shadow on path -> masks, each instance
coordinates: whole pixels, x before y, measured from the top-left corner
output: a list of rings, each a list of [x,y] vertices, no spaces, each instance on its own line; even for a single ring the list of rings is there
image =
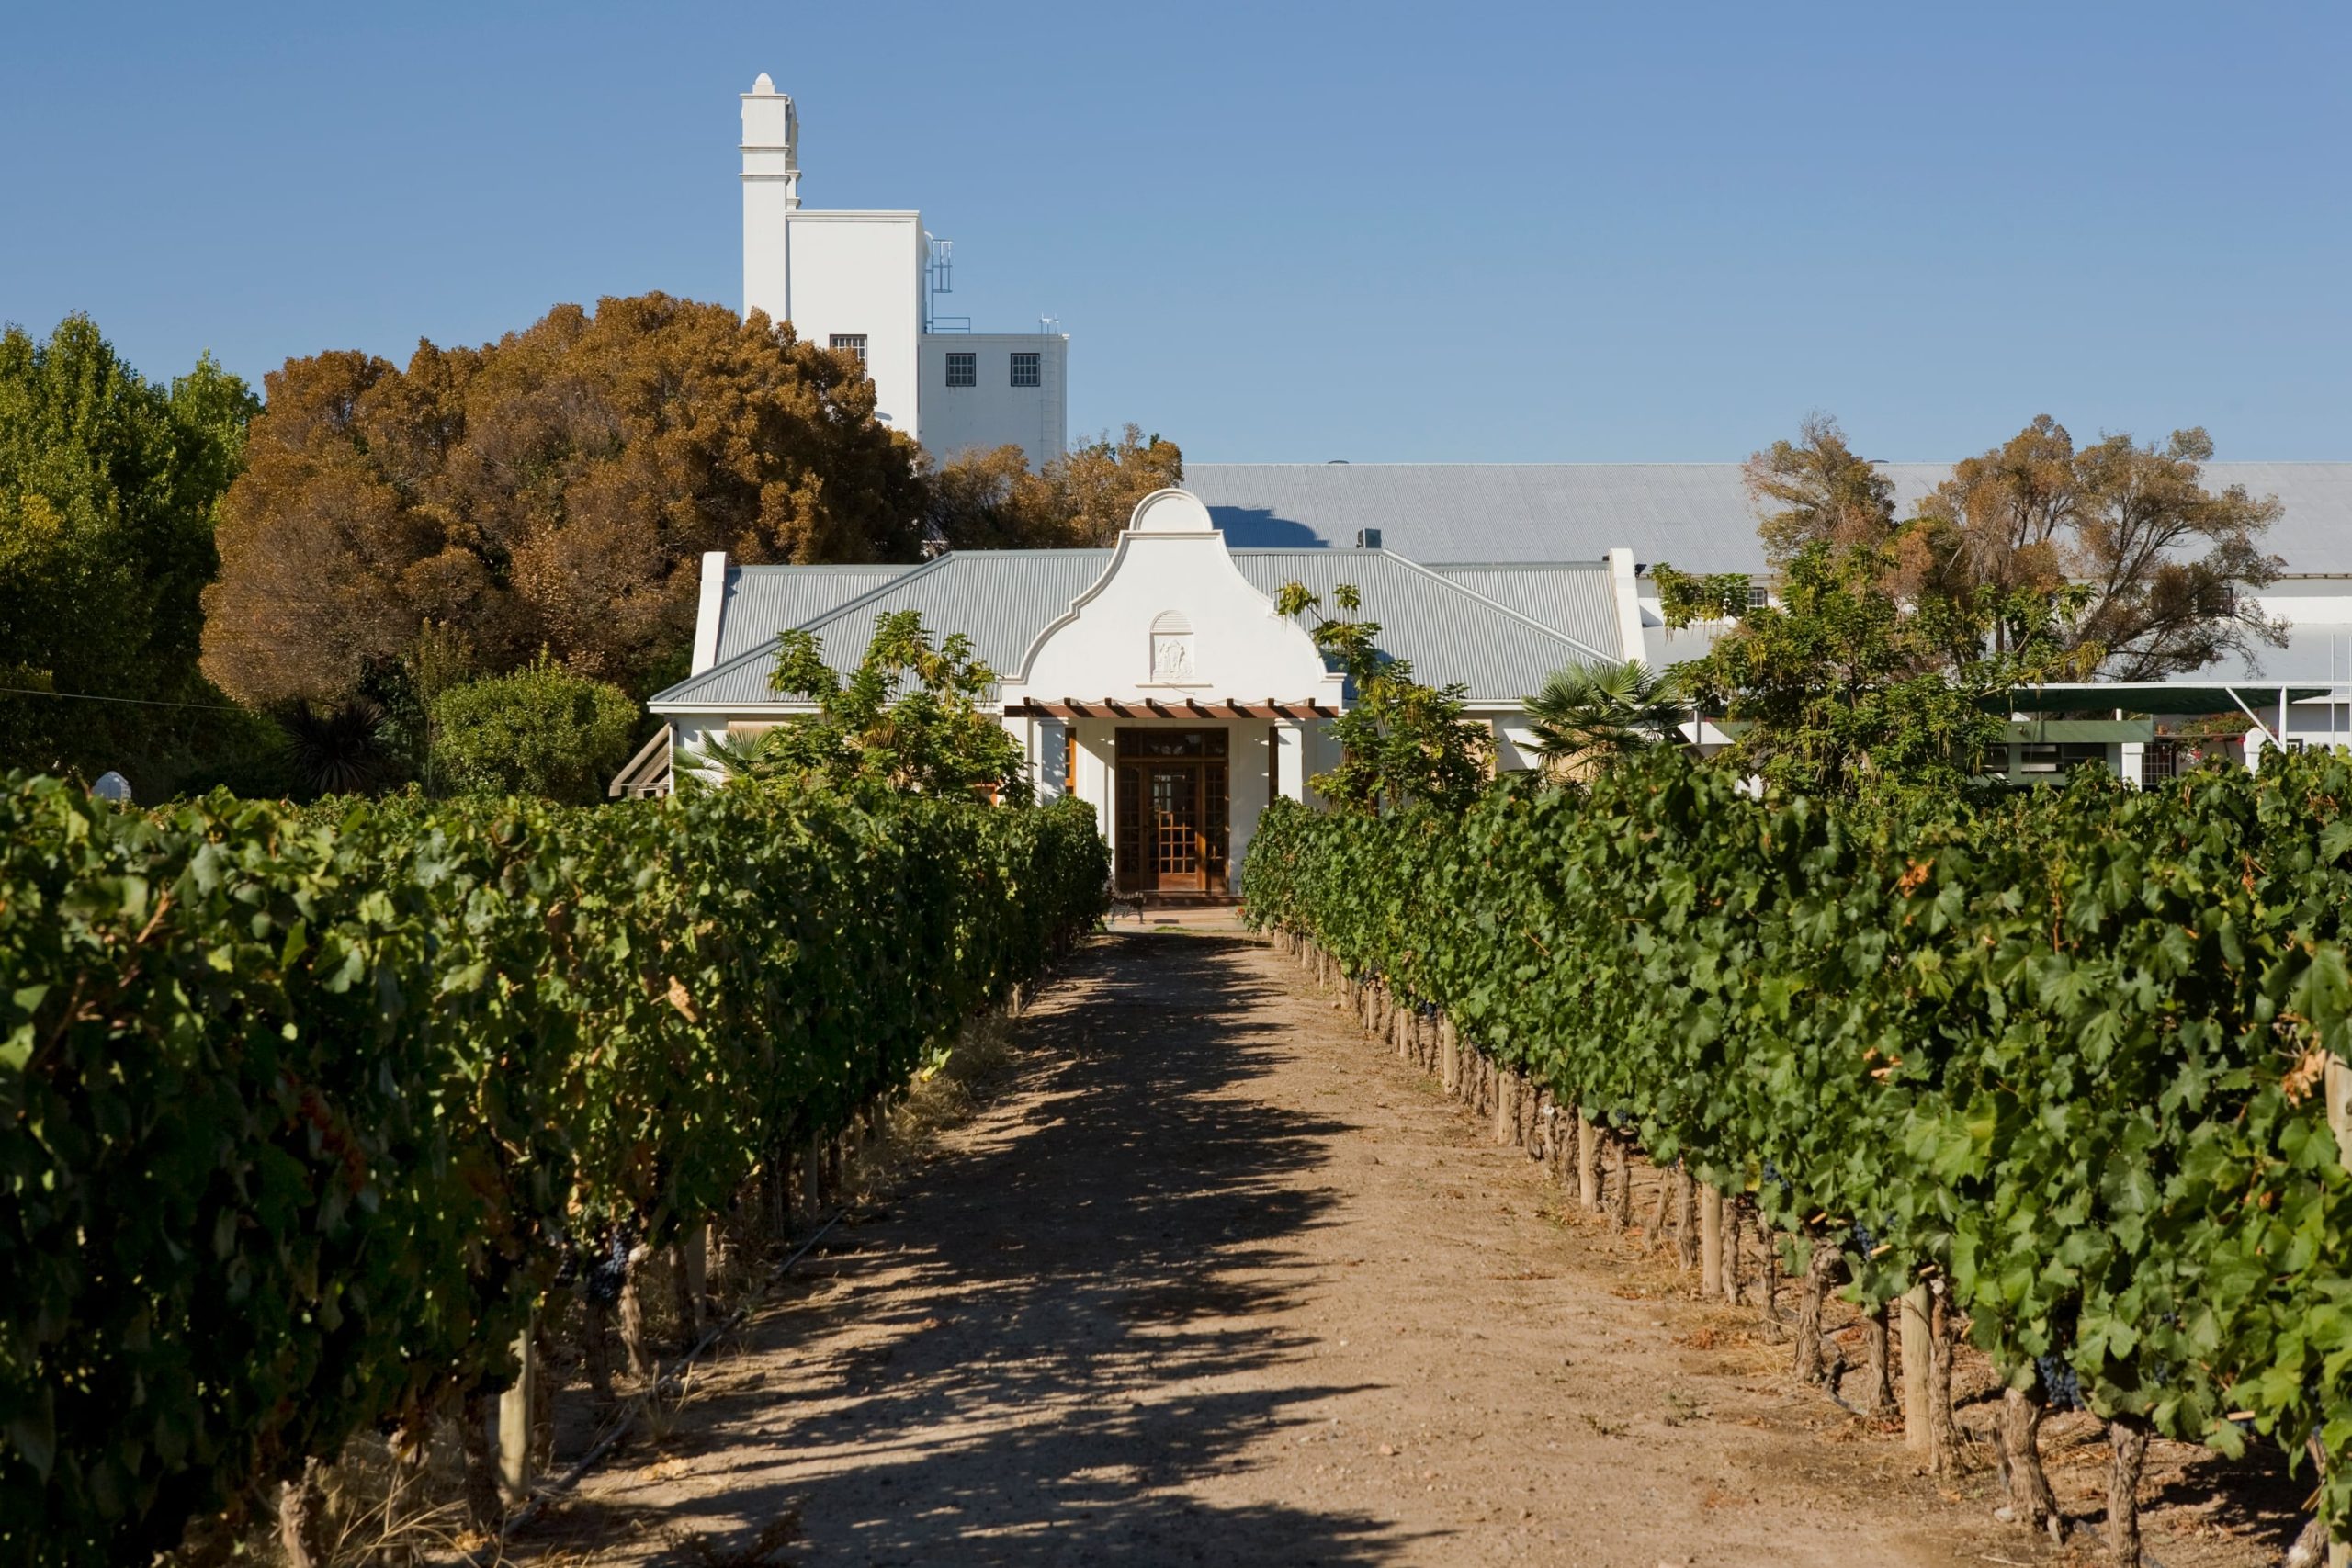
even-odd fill
[[[785,1555],[806,1564],[1038,1562],[1366,1563],[1384,1561],[1408,1539],[1373,1515],[1309,1506],[1206,1502],[1196,1490],[1204,1476],[1244,1474],[1241,1450],[1351,1386],[1306,1381],[1308,1337],[1256,1326],[1328,1277],[1296,1250],[1297,1238],[1328,1221],[1334,1196],[1313,1179],[1346,1124],[1265,1103],[1238,1090],[1281,1051],[1272,987],[1238,964],[1239,938],[1136,935],[1098,941],[1024,1023],[1025,1066],[965,1148],[917,1174],[888,1212],[869,1218],[814,1266],[814,1297],[767,1314],[744,1353],[767,1370],[763,1383],[698,1397],[668,1451],[687,1456],[696,1495],[660,1503],[671,1529],[740,1548],[764,1524],[797,1508],[807,1538]],[[602,1486],[563,1513],[575,1529],[605,1507],[633,1514],[653,1499],[635,1483]]]

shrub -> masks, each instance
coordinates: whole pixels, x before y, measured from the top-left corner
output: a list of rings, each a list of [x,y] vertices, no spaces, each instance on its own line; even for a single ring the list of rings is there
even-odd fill
[[[432,748],[435,785],[451,791],[531,795],[572,804],[590,804],[603,797],[607,778],[627,757],[639,716],[637,706],[620,688],[564,671],[544,654],[525,669],[454,687],[435,699],[431,710],[436,732]]]

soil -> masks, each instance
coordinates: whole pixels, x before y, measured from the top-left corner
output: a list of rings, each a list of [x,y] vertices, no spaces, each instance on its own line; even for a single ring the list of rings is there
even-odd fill
[[[1669,1253],[1588,1214],[1421,1072],[1373,1043],[1290,961],[1244,934],[1193,924],[1098,938],[1025,1015],[1011,1075],[977,1114],[830,1233],[684,1403],[547,1512],[514,1550],[542,1562],[860,1564],[1906,1564],[2075,1561],[1994,1517],[1990,1445],[1974,1443],[1971,1474],[1943,1485],[1920,1473],[1893,1423],[1864,1420],[1792,1380],[1755,1308],[1702,1303]],[[2263,1474],[2222,1476],[2200,1450],[2159,1444],[2150,1461],[2148,1546],[2167,1568],[2275,1562],[2297,1499]],[[2053,1419],[2044,1438],[2061,1501],[2095,1522],[2106,1450],[2087,1417]],[[1964,1404],[1964,1425],[1989,1431],[1994,1401]],[[1845,1359],[1860,1367],[1860,1330],[1843,1314]],[[1962,1362],[1962,1399],[1990,1372]]]

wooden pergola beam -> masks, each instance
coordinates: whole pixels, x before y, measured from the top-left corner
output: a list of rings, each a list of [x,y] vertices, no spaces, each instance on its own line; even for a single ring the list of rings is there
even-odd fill
[[[1172,707],[1157,699],[1143,699],[1141,716],[1129,702],[1107,698],[1084,701],[1066,696],[1057,701],[1045,702],[1031,700],[1010,705],[1003,710],[1006,717],[1090,718],[1109,716],[1120,717],[1151,716],[1166,719],[1186,718],[1279,718],[1295,722],[1310,717],[1338,717],[1338,709],[1315,702],[1279,702],[1270,697],[1258,704],[1226,698],[1205,702],[1193,698],[1182,699],[1181,708]]]

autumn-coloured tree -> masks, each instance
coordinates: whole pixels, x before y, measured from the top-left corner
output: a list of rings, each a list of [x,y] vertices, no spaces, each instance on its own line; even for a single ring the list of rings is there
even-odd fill
[[[2064,644],[2110,680],[2146,681],[2197,670],[2227,651],[2259,660],[2259,645],[2283,643],[2284,627],[2243,590],[2274,582],[2283,563],[2261,549],[2262,536],[2283,510],[2275,497],[2256,498],[2238,486],[2213,492],[2201,484],[2201,467],[2213,446],[2203,429],[2177,430],[2162,447],[2117,434],[2078,450],[2067,430],[2045,413],[2001,446],[1962,462],[1921,504],[1919,552],[1944,593],[2074,592],[2062,627]]]
[[[1781,440],[1749,457],[1742,468],[1746,489],[1761,519],[1758,529],[1770,563],[1783,569],[1810,545],[1826,544],[1837,550],[1882,545],[1894,531],[1894,488],[1874,464],[1854,453],[1834,417],[1816,412],[1804,418],[1797,441]]]
[[[1183,457],[1176,444],[1130,423],[1116,438],[1106,433],[1077,445],[1034,473],[1018,446],[966,451],[940,465],[930,476],[929,524],[934,537],[952,549],[1091,547],[1107,544],[1125,526],[1137,502],[1156,491],[1182,483]]]
[[[567,669],[643,694],[683,671],[694,625],[700,554],[721,548],[738,562],[912,561],[920,557],[924,495],[915,446],[875,419],[873,385],[851,356],[801,342],[789,325],[658,294],[559,307],[527,329],[476,349],[420,344],[405,368],[352,351],[293,360],[266,378],[267,410],[252,426],[245,471],[229,492],[219,536],[220,579],[205,595],[204,669],[226,690],[255,705],[345,694],[378,671],[398,668],[427,624],[463,637],[485,673],[522,668],[544,649]]]

